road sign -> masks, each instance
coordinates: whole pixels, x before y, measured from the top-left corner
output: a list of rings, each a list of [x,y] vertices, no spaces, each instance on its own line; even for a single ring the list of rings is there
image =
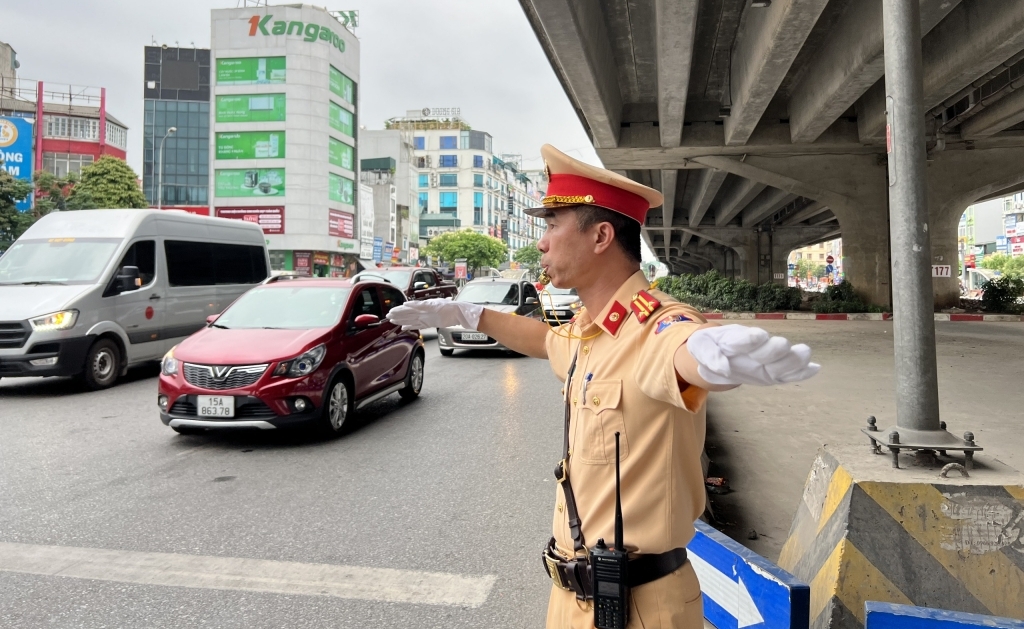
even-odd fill
[[[833,256],[831,254],[826,257],[826,261],[829,265],[833,264],[835,260]]]
[[[771,629],[807,629],[809,621],[809,587],[776,565],[702,522],[698,520],[695,524],[697,533],[687,546],[689,560],[697,573],[703,595],[705,619],[719,629],[741,629],[748,627]]]
[[[825,273],[829,275],[830,275],[834,272],[834,268],[830,262],[825,268]]]

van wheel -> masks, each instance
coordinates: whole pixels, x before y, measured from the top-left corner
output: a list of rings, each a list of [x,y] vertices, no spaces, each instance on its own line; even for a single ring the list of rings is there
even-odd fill
[[[354,401],[352,392],[344,377],[339,375],[332,382],[325,397],[322,409],[321,426],[323,430],[329,434],[341,434],[347,427],[346,423],[354,413]]]
[[[453,355],[454,351],[453,349],[439,349],[440,353],[442,356],[449,357]]]
[[[83,375],[83,381],[90,390],[99,390],[108,388],[116,382],[121,370],[121,358],[118,346],[109,339],[100,339],[93,344],[87,353]]]
[[[402,399],[407,401],[418,397],[420,393],[424,379],[424,361],[422,352],[416,351],[410,361],[405,380],[405,387],[399,392]]]

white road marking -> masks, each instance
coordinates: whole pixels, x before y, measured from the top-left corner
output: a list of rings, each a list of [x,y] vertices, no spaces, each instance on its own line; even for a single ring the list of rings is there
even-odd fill
[[[8,543],[0,542],[0,571],[152,585],[320,596],[400,603],[480,607],[486,600],[496,580],[494,575],[474,576],[393,569],[236,558]]]

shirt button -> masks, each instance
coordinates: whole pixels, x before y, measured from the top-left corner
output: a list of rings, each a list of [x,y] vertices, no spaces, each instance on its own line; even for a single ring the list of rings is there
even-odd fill
[[[600,402],[599,398],[595,396],[592,401],[594,402],[592,403],[596,406],[600,404]]]
[[[572,402],[574,406],[577,405],[577,398],[573,398]]]
[[[590,349],[589,346],[585,346],[581,349],[583,349],[584,354],[589,354]]]
[[[558,512],[560,512],[560,514],[563,510],[563,506],[562,504],[558,504],[557,507]]]

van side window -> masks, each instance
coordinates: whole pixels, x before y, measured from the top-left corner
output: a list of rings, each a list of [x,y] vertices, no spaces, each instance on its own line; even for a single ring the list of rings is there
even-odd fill
[[[134,266],[138,267],[142,281],[143,286],[148,285],[154,281],[156,268],[155,261],[155,241],[149,240],[135,242],[131,245],[119,263],[115,270],[115,275],[119,274],[121,269],[126,266]]]
[[[257,246],[167,240],[165,246],[168,268],[168,280],[170,286],[206,286],[222,284],[252,284],[260,282],[268,276],[266,259],[262,248]]]

